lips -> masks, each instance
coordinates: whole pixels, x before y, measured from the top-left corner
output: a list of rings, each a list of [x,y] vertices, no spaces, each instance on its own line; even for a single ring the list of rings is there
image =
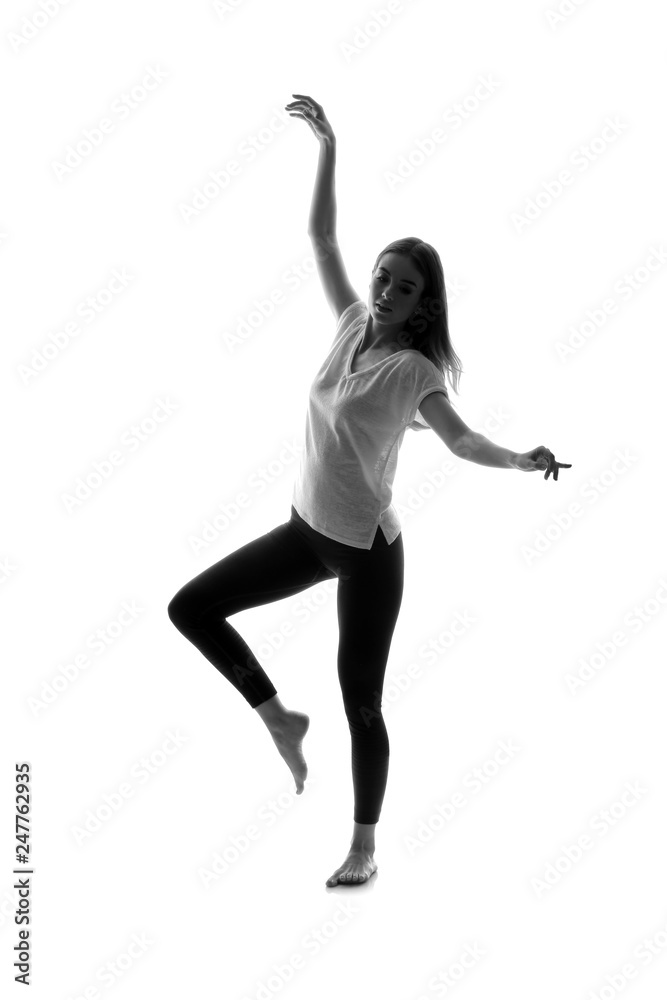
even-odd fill
[[[383,311],[390,312],[391,310],[383,304],[379,302],[376,302],[375,305]]]

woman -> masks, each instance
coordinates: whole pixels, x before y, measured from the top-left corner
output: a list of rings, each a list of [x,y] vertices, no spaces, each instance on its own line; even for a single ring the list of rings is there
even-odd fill
[[[325,580],[338,578],[337,599],[339,634],[337,665],[343,703],[351,734],[354,818],[350,849],[342,865],[326,880],[326,885],[363,883],[378,869],[374,860],[375,836],[387,780],[390,743],[380,707],[385,669],[402,597],[404,564],[401,526],[390,499],[397,458],[406,428],[433,428],[455,455],[484,465],[528,471],[545,468],[545,479],[564,467],[544,445],[524,454],[514,453],[471,431],[450,405],[444,374],[448,373],[455,392],[461,369],[449,338],[444,275],[435,249],[414,237],[394,242],[379,255],[372,275],[367,308],[350,285],[335,238],[336,210],[334,189],[335,137],[321,106],[307,95],[294,94],[288,113],[307,122],[320,143],[320,156],[308,229],[327,300],[337,320],[336,337],[310,391],[305,440],[289,520],[223,558],[182,587],[167,606],[171,621],[241,693],[267,726],[301,793],[308,772],[301,745],[310,723],[307,714],[285,708],[258,660],[226,618],[240,611],[294,595]]]

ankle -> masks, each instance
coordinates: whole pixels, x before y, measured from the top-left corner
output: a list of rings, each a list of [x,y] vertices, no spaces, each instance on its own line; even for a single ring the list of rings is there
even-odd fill
[[[375,849],[375,835],[376,823],[359,823],[355,821],[353,824],[353,832],[350,850],[372,855]]]
[[[375,847],[375,842],[367,842],[355,841],[353,840],[350,846],[350,853],[365,855],[371,857],[374,855]]]
[[[255,710],[265,723],[270,730],[274,731],[282,728],[288,715],[288,711],[282,703],[277,694],[266,701],[255,707]]]

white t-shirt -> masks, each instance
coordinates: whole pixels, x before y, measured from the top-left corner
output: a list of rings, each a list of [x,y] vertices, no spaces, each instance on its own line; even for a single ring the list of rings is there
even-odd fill
[[[392,486],[400,447],[407,427],[420,431],[430,427],[417,412],[420,403],[430,392],[441,391],[448,397],[444,374],[416,348],[401,350],[361,371],[350,373],[351,359],[363,336],[368,316],[368,308],[362,300],[356,300],[339,317],[334,342],[311,386],[305,428],[305,443],[293,491],[292,504],[300,516],[315,530],[335,540],[354,547],[371,549],[379,524],[389,545],[401,531],[401,523],[392,502]]]

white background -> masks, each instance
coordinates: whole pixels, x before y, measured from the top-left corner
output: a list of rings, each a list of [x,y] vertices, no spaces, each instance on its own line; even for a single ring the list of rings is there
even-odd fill
[[[33,997],[357,997],[566,998],[661,997],[666,985],[664,639],[667,572],[663,527],[665,250],[664,43],[654,3],[565,3],[491,2],[368,4],[126,2],[39,4],[9,0],[3,6],[0,270],[3,293],[1,581],[3,749],[0,891],[2,979],[14,976],[14,764],[31,761]],[[392,239],[415,234],[439,250],[449,291],[450,332],[465,369],[455,403],[465,422],[517,452],[544,444],[573,467],[554,479],[457,460],[433,432],[406,433],[394,486],[405,546],[405,594],[387,669],[383,707],[392,745],[389,781],[376,838],[378,872],[365,887],[325,889],[325,880],[344,859],[353,827],[349,736],[335,670],[338,633],[334,590],[319,588],[233,618],[288,704],[312,716],[304,748],[312,780],[300,797],[259,716],[167,619],[167,603],[184,583],[230,552],[288,519],[296,466],[283,449],[302,446],[308,390],[336,328],[319,282],[306,230],[319,147],[306,122],[279,114],[297,91],[320,101],[337,136],[338,237],[352,284],[365,301],[375,255]],[[116,448],[125,460],[69,510],[65,498]],[[106,116],[114,128],[59,177],[56,165]],[[206,887],[201,874],[225,851],[230,865]],[[224,188],[209,182],[232,159],[242,167]],[[439,126],[447,137],[420,158],[415,152]],[[234,856],[231,844],[254,824],[258,837]],[[132,277],[121,291],[106,296],[114,269]],[[459,792],[465,799],[446,822],[436,812]],[[144,441],[132,452],[124,436],[144,420]],[[295,633],[274,650],[269,637],[291,621]],[[76,310],[89,295],[100,310],[90,323]],[[148,419],[160,399],[174,409],[160,424]],[[113,810],[103,805],[123,784],[133,792]],[[264,318],[256,306],[280,291],[283,300]],[[449,631],[458,614],[475,620],[458,638]],[[102,654],[88,644],[98,628],[110,638]],[[217,527],[198,550],[192,543],[218,515]],[[160,751],[170,732],[184,740],[170,755]],[[392,187],[401,156],[412,174]],[[495,80],[492,94],[474,97],[482,79]],[[501,740],[517,749],[493,765]],[[184,216],[208,181],[202,209]],[[469,775],[483,767],[484,783],[474,792]],[[566,683],[594,659],[576,690]],[[557,191],[556,179],[568,168],[573,182]],[[97,830],[76,838],[97,810]],[[260,148],[252,160],[243,151],[254,135]],[[422,653],[440,635],[435,663]],[[144,758],[153,759],[148,781],[138,776]],[[88,667],[63,671],[86,651]],[[133,93],[130,114],[114,103]],[[250,317],[249,336],[230,337]],[[123,603],[139,609],[128,625]]]

